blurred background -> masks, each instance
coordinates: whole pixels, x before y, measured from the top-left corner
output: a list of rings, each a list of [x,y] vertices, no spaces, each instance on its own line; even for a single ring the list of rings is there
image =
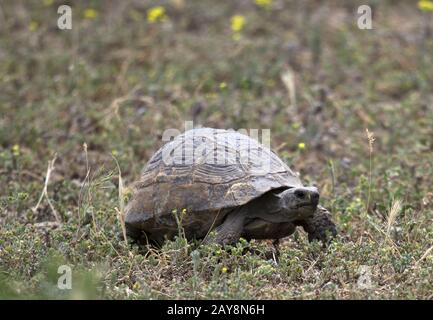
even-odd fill
[[[4,296],[21,296],[8,284],[10,279],[33,279],[24,292],[37,292],[40,281],[36,279],[48,255],[55,255],[90,270],[103,262],[102,280],[113,287],[105,294],[110,298],[141,297],[187,297],[190,275],[210,285],[192,297],[340,297],[414,297],[431,298],[432,260],[427,250],[432,246],[433,196],[433,1],[304,1],[264,0],[58,1],[54,0],[4,1],[0,2],[0,268],[4,273]],[[268,284],[253,284],[246,278],[242,291],[215,289],[207,273],[196,275],[177,265],[174,277],[162,275],[149,279],[138,270],[161,270],[160,255],[150,266],[140,259],[125,277],[121,264],[128,260],[128,250],[114,236],[120,229],[115,209],[118,205],[118,162],[125,185],[134,181],[149,158],[163,143],[160,136],[169,128],[184,129],[184,121],[192,121],[198,127],[271,129],[271,147],[309,184],[315,184],[320,188],[324,204],[331,210],[345,240],[352,243],[329,261],[341,261],[341,275],[330,275],[321,282],[303,273],[289,283],[260,278]],[[376,264],[386,275],[377,292],[353,292],[348,289],[355,281],[359,264]],[[58,7],[65,4],[72,8],[72,29],[58,29]],[[372,11],[372,29],[359,29],[358,6],[368,4]],[[47,196],[35,207],[44,187],[47,165],[55,157],[54,169],[50,173]],[[416,272],[411,269],[416,261],[429,264]],[[311,260],[308,255],[298,261],[301,269]],[[291,248],[301,256],[305,243]],[[378,242],[390,251],[376,252]],[[188,267],[192,260],[188,254],[182,259]],[[293,269],[274,272],[296,274],[292,260]],[[95,297],[84,294],[79,292],[77,297]]]

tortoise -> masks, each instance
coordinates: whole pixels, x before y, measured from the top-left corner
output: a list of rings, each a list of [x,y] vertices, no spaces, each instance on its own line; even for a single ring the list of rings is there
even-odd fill
[[[304,227],[310,241],[317,240],[326,241],[336,235],[336,228],[327,210],[319,205],[319,192],[315,186],[304,187],[297,175],[272,151],[256,140],[244,134],[230,130],[207,128],[196,128],[184,132],[168,142],[153,155],[145,167],[139,180],[134,183],[132,197],[125,210],[125,223],[127,235],[136,240],[162,244],[165,239],[173,239],[181,229],[187,239],[203,239],[207,243],[213,242],[223,245],[236,243],[241,237],[247,239],[278,239],[291,235],[297,226]]]

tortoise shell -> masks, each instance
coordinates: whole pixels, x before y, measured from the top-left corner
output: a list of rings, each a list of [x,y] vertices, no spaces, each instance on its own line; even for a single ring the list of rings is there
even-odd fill
[[[256,140],[248,136],[234,131],[208,128],[200,128],[186,131],[166,144],[154,154],[145,167],[139,180],[135,183],[133,196],[126,208],[126,216],[125,221],[127,226],[145,231],[148,236],[161,239],[165,236],[170,237],[177,232],[180,218],[187,237],[203,237],[214,226],[219,225],[228,211],[259,197],[271,190],[276,189],[302,186],[300,179],[275,153]]]

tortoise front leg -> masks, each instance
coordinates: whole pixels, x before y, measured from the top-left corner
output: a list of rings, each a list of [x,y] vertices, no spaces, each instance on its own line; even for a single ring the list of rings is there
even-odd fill
[[[216,233],[216,237],[206,237],[203,243],[206,244],[213,243],[217,243],[221,245],[229,245],[238,242],[240,238],[244,228],[244,224],[247,211],[244,207],[240,207],[228,213],[225,219],[222,224],[215,228]]]
[[[308,241],[319,240],[325,243],[329,242],[329,240],[337,235],[336,227],[334,223],[331,219],[331,216],[328,210],[323,207],[318,206],[315,213],[311,218],[301,221],[296,221],[295,224],[303,227],[308,234]]]

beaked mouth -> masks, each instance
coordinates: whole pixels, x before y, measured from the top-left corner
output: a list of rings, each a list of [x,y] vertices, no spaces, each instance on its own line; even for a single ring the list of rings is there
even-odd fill
[[[308,207],[312,208],[316,208],[318,204],[316,203],[303,203],[305,204],[300,204],[296,206],[296,209]]]

